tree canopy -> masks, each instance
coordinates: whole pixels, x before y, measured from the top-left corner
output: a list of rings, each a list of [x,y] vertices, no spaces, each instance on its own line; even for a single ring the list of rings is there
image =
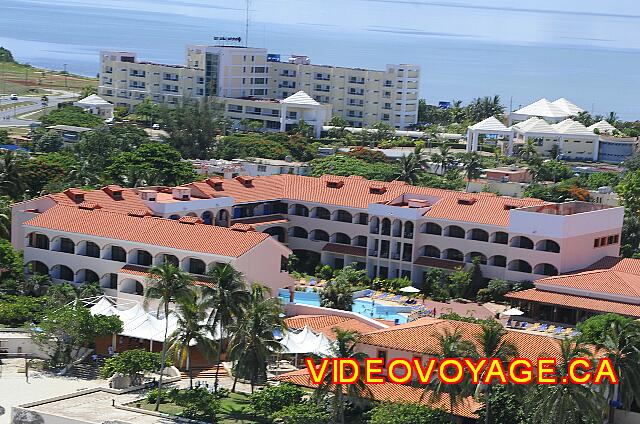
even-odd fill
[[[66,106],[53,110],[46,115],[40,118],[43,127],[46,127],[56,125],[65,125],[83,127],[94,128],[103,124],[104,120],[102,117],[86,112],[81,108],[77,106]]]

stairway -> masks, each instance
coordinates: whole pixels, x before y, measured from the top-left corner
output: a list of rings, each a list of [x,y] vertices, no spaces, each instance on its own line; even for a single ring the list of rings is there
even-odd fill
[[[222,365],[218,365],[210,368],[198,367],[194,367],[192,371],[193,377],[195,379],[215,379],[216,369],[218,369],[218,374],[219,378],[228,377],[229,373],[227,371]],[[189,379],[189,371],[181,371],[181,375],[182,379]]]
[[[67,375],[74,377],[81,379],[90,380],[100,379],[100,368],[104,365],[105,357],[99,356],[96,361],[91,360],[91,355],[84,360],[84,361],[80,363],[75,365]]]

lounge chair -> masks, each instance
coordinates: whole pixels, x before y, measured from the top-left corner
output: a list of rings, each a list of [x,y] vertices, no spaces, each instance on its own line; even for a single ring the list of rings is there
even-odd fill
[[[541,325],[542,324],[535,322],[537,323],[535,323],[531,326],[527,328],[528,330],[537,331]]]
[[[564,332],[566,330],[561,326],[560,326],[556,328],[554,332],[557,336],[558,335]]]
[[[392,297],[387,299],[387,300],[396,302],[400,301],[401,297],[401,295],[396,295]]]
[[[401,296],[399,300],[400,303],[406,303],[411,299],[407,296]]]
[[[506,326],[511,328],[513,326],[511,318],[509,318],[506,324]]]
[[[369,289],[366,289],[364,293],[364,297],[371,297],[374,293],[374,291]]]
[[[545,331],[548,333],[552,333],[556,330],[556,326],[554,325],[550,325]]]
[[[526,329],[529,325],[529,323],[527,322],[522,322],[520,326],[520,329]]]
[[[309,286],[314,286],[316,285],[316,281],[315,280],[311,280],[309,283]]]
[[[543,324],[539,327],[538,327],[537,331],[542,332],[546,331],[548,327],[548,325],[547,324]]]
[[[378,299],[384,292],[378,291],[376,291],[371,297],[374,299]]]
[[[581,332],[577,330],[572,331],[569,335],[569,337],[576,337],[581,334]]]
[[[377,298],[380,299],[386,299],[390,294],[391,293],[384,292]]]

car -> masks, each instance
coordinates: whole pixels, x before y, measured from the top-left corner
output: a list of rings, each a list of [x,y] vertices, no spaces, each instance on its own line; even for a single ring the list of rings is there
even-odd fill
[[[160,130],[160,125],[156,123],[157,124],[154,124],[150,127],[154,130]]]
[[[16,94],[10,94],[10,99],[13,100],[18,100],[18,95]]]

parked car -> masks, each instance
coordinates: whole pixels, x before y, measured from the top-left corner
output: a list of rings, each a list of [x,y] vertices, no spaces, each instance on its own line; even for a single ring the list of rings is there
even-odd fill
[[[18,100],[18,95],[16,94],[10,94],[10,99],[13,100]]]
[[[157,124],[154,124],[150,127],[154,130],[160,130],[160,125],[156,123]]]

